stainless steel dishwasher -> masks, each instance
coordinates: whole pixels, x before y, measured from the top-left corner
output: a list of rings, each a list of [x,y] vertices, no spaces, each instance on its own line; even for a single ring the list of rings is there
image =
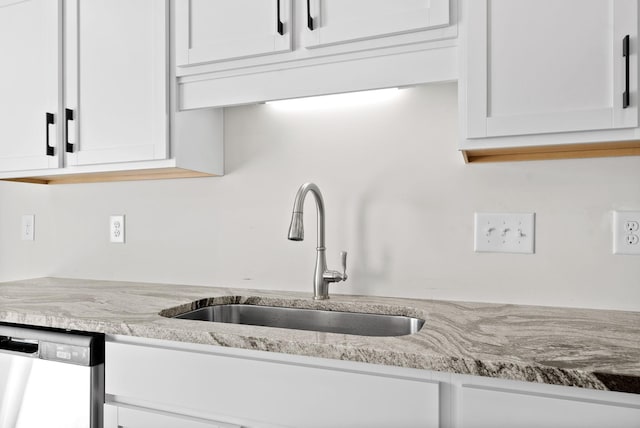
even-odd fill
[[[0,323],[0,428],[101,428],[104,399],[104,338],[102,334]]]

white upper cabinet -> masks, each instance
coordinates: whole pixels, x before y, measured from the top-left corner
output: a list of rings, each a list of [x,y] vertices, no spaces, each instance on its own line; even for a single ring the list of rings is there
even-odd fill
[[[412,32],[450,25],[449,0],[306,0],[306,20],[304,24],[308,31],[305,34],[305,47],[310,48]]]
[[[66,23],[65,30],[65,107],[64,118],[67,135],[65,142],[66,166],[72,166],[163,159],[167,158],[168,124],[167,25],[167,3],[159,0],[67,0],[65,4]]]
[[[43,184],[223,175],[223,114],[221,109],[192,112],[176,112],[175,74],[170,64],[170,0],[0,0],[0,52],[4,58],[0,75],[0,179],[19,180]]]
[[[0,53],[3,63],[0,69],[0,140],[0,171],[9,171],[57,168],[59,164],[58,134],[60,121],[58,113],[60,65],[59,48],[60,36],[61,3],[56,0],[0,0]]]
[[[176,45],[179,109],[184,110],[235,105],[267,101],[453,80],[457,78],[456,38],[457,34],[457,1],[442,0],[175,0]]]
[[[638,127],[638,72],[637,65],[638,26],[637,0],[466,0],[466,31],[464,52],[466,88],[466,138],[477,138],[629,128]],[[623,100],[623,93],[629,94],[628,102]]]
[[[186,66],[215,62],[235,60],[255,56],[289,52],[294,49],[294,37],[302,36],[302,40],[295,43],[297,47],[314,48],[416,32],[450,25],[449,0],[231,0],[176,0],[176,42],[177,66]],[[297,8],[294,16],[293,5]]]
[[[177,0],[175,5],[177,30],[176,47],[177,66],[182,66],[284,52],[291,50],[291,34],[292,30],[291,13],[291,0]]]

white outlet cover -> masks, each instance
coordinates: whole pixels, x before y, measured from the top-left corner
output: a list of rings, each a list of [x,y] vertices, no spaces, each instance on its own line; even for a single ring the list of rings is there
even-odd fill
[[[640,211],[614,211],[613,216],[613,254],[622,255],[640,255]]]
[[[125,215],[114,215],[110,217],[110,233],[109,235],[111,243],[125,243]]]
[[[35,215],[23,215],[21,225],[21,240],[31,241],[35,240]]]
[[[535,233],[535,213],[475,213],[474,220],[475,226],[474,231],[474,252],[534,254]]]

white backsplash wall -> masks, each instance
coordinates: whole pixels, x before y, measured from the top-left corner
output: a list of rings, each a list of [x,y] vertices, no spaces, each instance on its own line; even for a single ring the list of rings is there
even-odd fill
[[[329,268],[339,269],[339,250],[349,251],[349,281],[331,286],[331,293],[360,294],[640,310],[640,256],[612,256],[611,210],[640,208],[640,157],[473,165],[465,165],[457,149],[457,99],[455,83],[402,89],[394,99],[366,106],[299,112],[277,110],[272,104],[227,108],[225,123],[226,177],[216,178],[72,185],[49,187],[9,183],[0,184],[0,280],[47,275],[65,277],[163,282],[311,292],[316,242],[316,212],[310,195],[305,206],[305,242],[293,242],[286,239],[293,199],[299,185],[308,180],[318,183],[326,203],[326,239]],[[536,255],[473,253],[473,213],[478,212],[536,212]],[[29,248],[13,230],[21,214],[36,210],[39,238]],[[127,240],[125,245],[108,243],[108,216],[114,214],[126,214]]]
[[[51,200],[51,193],[46,186],[0,181],[0,281],[14,280],[47,275],[54,269],[57,257],[55,253],[50,250],[55,238],[55,226],[53,222],[53,212]],[[21,237],[22,215],[35,215],[35,241],[23,241]]]

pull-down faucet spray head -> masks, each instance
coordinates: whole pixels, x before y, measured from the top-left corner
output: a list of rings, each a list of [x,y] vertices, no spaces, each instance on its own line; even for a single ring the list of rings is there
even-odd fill
[[[291,222],[288,234],[288,239],[294,241],[300,241],[304,240],[303,212],[295,212],[295,210],[292,214]]]

